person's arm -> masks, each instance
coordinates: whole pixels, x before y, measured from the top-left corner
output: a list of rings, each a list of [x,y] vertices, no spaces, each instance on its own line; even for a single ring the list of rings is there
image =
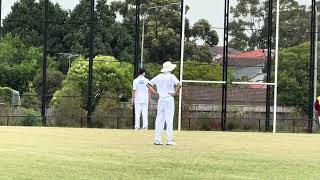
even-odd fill
[[[148,90],[148,95],[149,99],[148,100],[149,104],[150,104],[152,96],[151,97],[151,92],[152,91]]]
[[[131,103],[134,104],[135,98],[135,92],[137,91],[133,90],[132,91],[132,98]]]
[[[157,91],[155,91],[155,90],[151,84],[147,84],[147,86],[151,92],[157,95],[159,95]]]
[[[175,90],[175,92],[174,93],[170,93],[170,95],[174,97],[175,96],[178,94],[181,88],[181,85],[179,84],[177,84]]]
[[[176,86],[175,88],[175,92],[173,93],[169,93],[170,95],[174,97],[175,96],[179,93],[181,86],[181,85],[179,81],[174,74],[173,76],[172,74],[172,80]]]
[[[136,89],[136,85],[135,81],[133,81],[133,85],[132,96],[131,102],[134,106],[135,99]]]
[[[158,96],[159,96],[158,92],[156,91],[155,90],[153,86],[155,86],[156,85],[158,80],[158,76],[155,77],[148,82],[147,85],[148,88],[151,92],[152,93]]]

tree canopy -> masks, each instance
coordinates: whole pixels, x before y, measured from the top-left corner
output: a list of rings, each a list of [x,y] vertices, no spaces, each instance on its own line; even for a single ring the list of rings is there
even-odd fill
[[[93,110],[105,96],[110,94],[114,94],[118,95],[118,98],[126,97],[130,97],[131,87],[131,77],[133,72],[132,65],[128,63],[120,62],[113,57],[109,56],[96,56],[93,68],[94,69],[93,90],[94,97],[93,98]],[[58,105],[62,98],[66,96],[78,96],[81,100],[81,106],[84,110],[86,108],[88,81],[88,61],[83,57],[77,59],[74,63],[72,67],[69,71],[67,76],[63,84],[63,89],[56,91],[52,100],[52,105]]]
[[[151,62],[162,63],[169,60],[174,61],[178,60],[180,56],[181,19],[181,8],[179,4],[177,4],[175,0],[151,0],[149,1],[141,1],[141,15],[142,21],[145,21],[145,27],[144,58],[146,62]],[[198,20],[193,27],[191,27],[188,19],[186,19],[186,37],[185,42],[187,47],[185,51],[186,55],[186,59],[191,59],[204,62],[211,62],[212,58],[210,51],[210,46],[218,45],[219,39],[217,32],[211,28],[211,26],[207,20],[203,19]],[[129,0],[122,1],[124,2],[118,1],[112,2],[111,7],[121,14],[123,17],[123,23],[133,37],[134,35],[134,31],[135,9],[134,5],[135,1]],[[205,43],[199,45],[200,40]]]
[[[293,47],[281,50],[279,57],[279,74],[278,72],[279,79],[278,83],[279,95],[279,100],[280,104],[300,107],[305,110],[307,109],[308,105],[309,97],[305,95],[309,93],[309,76],[310,56],[309,51],[310,53],[310,43],[307,42]],[[320,77],[318,73],[318,80]]]
[[[269,5],[268,1],[250,0],[237,0],[237,4],[231,7],[232,18],[230,24],[230,34],[231,38],[230,43],[230,47],[244,51],[245,50],[252,50],[258,48],[267,48],[268,15]],[[279,45],[283,48],[295,46],[307,41],[310,39],[309,32],[311,19],[310,18],[311,11],[304,5],[300,5],[296,0],[280,0],[280,34]],[[276,22],[276,7],[274,3],[273,8],[273,23]],[[273,30],[275,31],[275,26],[273,25]],[[273,32],[273,37],[276,35]]]
[[[18,36],[14,36],[8,33],[4,38],[1,39],[0,44],[0,57],[1,61],[0,66],[0,86],[9,87],[18,91],[22,93],[28,91],[32,88],[32,82],[35,75],[39,70],[41,55],[41,51],[39,48],[31,47],[26,46]]]

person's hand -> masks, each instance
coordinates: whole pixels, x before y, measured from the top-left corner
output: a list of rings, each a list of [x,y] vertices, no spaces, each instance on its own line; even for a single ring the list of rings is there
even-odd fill
[[[134,98],[132,98],[131,101],[132,106],[134,106]]]
[[[169,95],[172,95],[170,96],[175,97],[177,93],[169,93]]]

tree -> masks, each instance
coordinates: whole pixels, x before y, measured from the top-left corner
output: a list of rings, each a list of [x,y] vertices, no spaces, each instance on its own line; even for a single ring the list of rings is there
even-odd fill
[[[144,58],[146,62],[151,62],[162,63],[169,60],[174,61],[178,60],[180,57],[180,46],[181,22],[180,5],[174,4],[178,1],[172,0],[151,0],[147,1],[141,1],[141,15],[145,22],[145,29]],[[196,60],[208,62],[212,60],[212,57],[207,55],[210,54],[209,46],[213,46],[218,44],[218,36],[215,30],[211,30],[211,26],[207,20],[202,19],[197,22],[193,28],[189,26],[189,20],[186,18],[186,46],[191,47],[186,50],[186,58]],[[123,15],[123,23],[127,28],[131,35],[134,36],[135,10],[134,6],[136,1],[130,0],[118,1],[112,2],[111,8]],[[198,46],[208,46],[205,48],[198,48],[197,43],[201,40],[205,43]],[[199,53],[199,49],[201,49],[201,56]],[[157,8],[151,8],[156,6],[160,6]],[[196,56],[195,53],[198,53]]]
[[[54,93],[58,90],[62,88],[62,83],[65,77],[63,73],[59,71],[52,69],[48,69],[47,76],[47,95],[49,100],[51,99]],[[42,91],[42,74],[43,73],[39,72],[34,79],[33,82],[35,90],[35,92],[39,95],[41,95]]]
[[[129,62],[133,60],[133,56],[134,44],[133,38],[128,33],[126,28],[122,26],[122,24],[116,21],[116,13],[111,9],[110,5],[108,5],[106,0],[97,0],[95,21],[94,44],[94,51],[95,55],[108,55],[113,56],[122,61]],[[68,30],[69,32],[64,39],[65,43],[70,47],[70,52],[77,54],[88,55],[89,49],[89,30],[90,10],[90,0],[81,0],[79,4],[74,8],[70,15]],[[78,24],[72,24],[72,22],[81,22]]]
[[[220,65],[216,64],[212,64],[191,60],[186,60],[184,64],[184,73],[183,75],[184,79],[189,80],[194,80],[213,81],[217,81],[221,80],[222,76],[222,68]],[[147,77],[151,79],[152,78],[159,74],[162,67],[161,65],[155,64],[147,64],[146,67]],[[180,72],[179,67],[173,71],[173,75],[174,73],[178,78]],[[229,77],[230,81],[232,78],[232,71],[228,73]]]
[[[211,26],[207,19],[200,19],[194,24],[192,30],[191,28],[191,33],[192,37],[196,39],[196,40],[200,40],[206,41],[204,42],[210,46],[212,46],[217,45],[219,41],[217,32],[216,31],[211,29]]]
[[[309,96],[305,96],[309,91],[309,80],[310,52],[310,43],[306,42],[297,46],[281,50],[279,57],[279,70],[278,77],[279,75],[278,88],[279,94],[278,96],[280,104],[291,106],[296,106],[305,110],[307,110],[309,101]],[[320,77],[318,74],[318,80]]]
[[[54,4],[49,1],[49,13],[48,48],[51,56],[56,56],[57,53],[67,53],[80,54],[88,56],[89,48],[89,31],[90,9],[90,0],[81,0],[79,4],[69,13],[68,11],[62,9],[58,3]],[[121,23],[116,21],[116,14],[107,3],[107,0],[97,0],[95,16],[94,49],[95,55],[110,55],[114,56],[120,60],[129,62],[133,60],[134,42],[132,36],[128,34],[127,30]],[[41,20],[44,20],[44,0],[37,1],[35,0],[22,0],[15,3],[12,7],[12,12],[4,19],[4,32],[7,33],[9,32],[20,35],[22,39],[26,44],[28,46],[40,47],[43,43],[43,30]],[[23,20],[20,19],[24,16]]]
[[[0,85],[0,103],[11,104],[12,98],[12,89],[8,87],[1,87]]]
[[[10,33],[19,35],[25,44],[29,47],[38,47],[42,46],[43,42],[43,27],[41,22],[44,18],[44,0],[40,0],[39,2],[35,0],[22,0],[14,3],[11,9],[11,11],[6,17],[3,22],[3,27],[4,33]],[[68,18],[68,12],[62,9],[59,4],[54,4],[49,1],[49,18],[50,22],[48,34],[49,38],[48,44],[48,48],[51,55],[60,52],[64,52],[68,49],[63,42],[63,38],[67,33],[66,24],[64,23]]]
[[[211,47],[207,44],[206,43],[202,45],[201,46],[196,44],[196,42],[192,40],[193,41],[187,40],[185,44],[185,56],[187,59],[191,59],[195,61],[203,62],[207,63],[211,63],[213,59],[213,56],[211,52]]]
[[[131,77],[133,72],[132,65],[127,63],[122,63],[113,57],[109,56],[98,56],[93,60],[95,60],[93,70],[94,68],[93,91],[94,96],[93,99],[93,109],[94,111],[101,101],[105,100],[106,96],[112,94],[111,98],[112,97],[118,96],[115,98],[129,98],[131,90]],[[88,79],[88,61],[83,57],[79,58],[76,61],[70,70],[63,84],[63,89],[56,91],[51,102],[52,105],[57,106],[62,102],[64,96],[72,96],[76,95],[81,102],[80,107],[84,109],[86,108]]]
[[[32,85],[33,78],[39,69],[41,57],[41,49],[32,47],[27,47],[18,36],[14,36],[8,33],[4,38],[1,39],[0,44],[0,57],[1,61],[0,68],[0,86],[9,87],[18,91],[22,93],[29,91]]]
[[[229,25],[230,31],[230,35],[232,38],[230,41],[230,47],[241,50],[252,50],[263,45],[259,38],[261,33],[262,25],[264,19],[267,13],[263,7],[263,3],[258,0],[237,0],[238,3],[233,7],[231,7],[231,11],[233,18]]]
[[[231,38],[230,43],[230,47],[244,51],[247,50],[252,50],[256,48],[267,48],[268,18],[268,13],[269,5],[268,1],[262,2],[258,0],[237,0],[237,5],[230,8],[233,18],[230,24],[230,32]],[[279,45],[284,48],[289,47],[295,46],[309,40],[310,18],[310,13],[304,5],[300,5],[296,0],[282,0],[280,3],[280,35]],[[273,25],[276,21],[276,7],[274,3],[273,8]],[[275,32],[275,26],[273,26],[273,31]],[[275,33],[272,35],[275,36]]]
[[[222,68],[220,65],[216,64],[207,64],[189,60],[185,62],[184,73],[184,79],[190,80],[194,80],[213,81],[217,81],[221,80],[222,76]],[[202,73],[205,72],[207,73]]]
[[[279,46],[283,48],[286,48],[296,46],[307,41],[310,41],[310,31],[311,15],[310,17],[311,12],[309,11],[305,5],[299,5],[299,3],[295,0],[282,0],[280,6],[280,32],[279,32],[281,35],[279,41]],[[273,17],[273,22],[277,22],[276,21],[275,13]],[[274,12],[276,11],[276,7],[274,7]],[[275,27],[274,26],[274,31],[275,31]],[[310,0],[310,4],[311,6],[311,2]]]

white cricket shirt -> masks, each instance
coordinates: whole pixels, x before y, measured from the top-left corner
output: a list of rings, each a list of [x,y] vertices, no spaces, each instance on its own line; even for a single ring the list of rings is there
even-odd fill
[[[166,72],[162,73],[153,78],[150,82],[151,85],[156,85],[157,89],[157,93],[158,92],[160,97],[167,97],[172,96],[168,93],[174,93],[175,91],[175,85],[178,85],[179,83],[179,81],[175,75],[170,73],[171,72]]]
[[[135,90],[135,103],[148,103],[149,96],[147,84],[149,83],[149,80],[143,76],[140,75],[140,76],[136,78],[133,82],[133,90]]]

